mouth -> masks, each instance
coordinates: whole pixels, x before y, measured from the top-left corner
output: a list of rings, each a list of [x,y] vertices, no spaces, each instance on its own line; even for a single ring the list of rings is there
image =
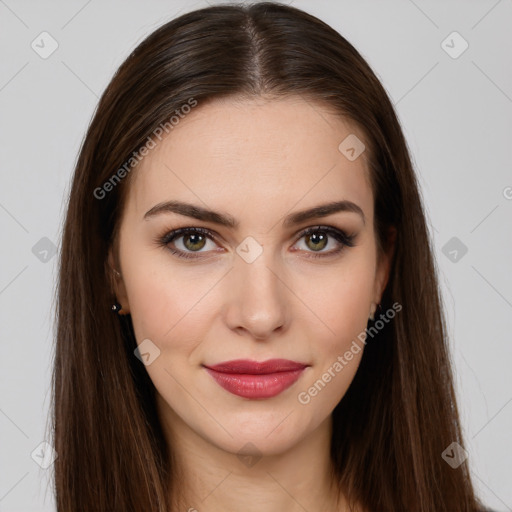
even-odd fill
[[[261,399],[270,398],[278,395],[295,383],[309,365],[285,359],[273,359],[262,362],[247,360],[233,360],[210,366],[203,366],[219,385],[232,394],[249,399]]]

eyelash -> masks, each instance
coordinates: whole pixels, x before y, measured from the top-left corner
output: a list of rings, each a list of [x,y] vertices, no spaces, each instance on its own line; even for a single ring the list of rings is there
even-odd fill
[[[313,252],[307,257],[316,258],[320,258],[333,256],[338,254],[343,251],[346,247],[354,247],[354,243],[355,235],[347,233],[339,229],[327,226],[314,226],[308,228],[301,232],[297,240],[298,241],[304,237],[313,233],[320,232],[324,233],[332,237],[341,244],[340,248],[324,253],[317,253]],[[189,227],[187,228],[181,228],[167,232],[164,236],[156,238],[157,244],[170,250],[172,254],[184,259],[197,259],[202,258],[197,251],[197,256],[191,254],[180,250],[169,247],[169,244],[176,239],[189,234],[197,234],[205,236],[215,242],[215,235],[210,230],[196,227]]]

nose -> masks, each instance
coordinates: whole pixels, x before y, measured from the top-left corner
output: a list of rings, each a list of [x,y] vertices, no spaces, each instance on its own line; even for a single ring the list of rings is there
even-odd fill
[[[290,292],[279,274],[279,268],[271,258],[270,251],[264,250],[256,260],[250,263],[237,256],[233,267],[224,283],[225,311],[225,323],[237,334],[258,340],[268,340],[273,334],[286,328],[289,315],[289,308]]]

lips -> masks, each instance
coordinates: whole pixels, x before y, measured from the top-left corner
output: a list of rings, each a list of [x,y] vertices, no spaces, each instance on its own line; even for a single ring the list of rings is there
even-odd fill
[[[284,359],[273,359],[261,362],[239,359],[241,360],[234,360],[221,363],[211,366],[205,366],[208,368],[220,372],[234,374],[270,374],[280,372],[298,370],[305,368],[308,365]]]
[[[262,362],[247,360],[233,360],[210,366],[204,367],[220,386],[231,393],[245,398],[256,399],[270,398],[276,396],[295,383],[309,365],[285,359],[273,359]]]

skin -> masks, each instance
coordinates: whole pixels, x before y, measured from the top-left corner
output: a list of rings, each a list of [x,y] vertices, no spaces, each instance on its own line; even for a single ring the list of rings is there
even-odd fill
[[[180,510],[217,511],[316,511],[349,510],[344,497],[336,504],[336,489],[330,480],[331,412],[350,386],[362,357],[363,349],[307,404],[299,403],[298,394],[308,390],[348,349],[366,327],[371,309],[379,303],[389,275],[390,255],[378,257],[374,229],[373,197],[363,154],[351,162],[337,149],[341,141],[351,133],[364,142],[364,135],[354,126],[318,105],[296,97],[281,99],[220,100],[195,107],[143,160],[132,177],[117,241],[110,254],[110,264],[121,273],[116,284],[116,295],[125,312],[130,312],[138,344],[148,338],[161,352],[146,368],[156,388],[158,413],[182,474]],[[219,386],[202,366],[240,358],[261,361],[273,358],[283,358],[310,364],[297,382],[274,398],[255,400],[235,396]],[[235,229],[169,212],[143,219],[146,212],[157,204],[175,199],[231,215],[241,224]],[[285,228],[281,221],[288,214],[339,199],[357,203],[365,215],[344,211]],[[355,234],[354,247],[344,247],[340,254],[312,259],[311,255],[330,252],[341,246],[330,234],[326,246],[300,235],[305,228],[318,225],[329,226]],[[190,226],[207,228],[217,235],[217,240],[176,238],[170,245],[196,255],[199,259],[181,259],[156,241],[171,230]],[[235,250],[249,235],[262,247],[262,254],[249,264]],[[257,457],[245,465],[237,455],[247,442],[246,452]]]

